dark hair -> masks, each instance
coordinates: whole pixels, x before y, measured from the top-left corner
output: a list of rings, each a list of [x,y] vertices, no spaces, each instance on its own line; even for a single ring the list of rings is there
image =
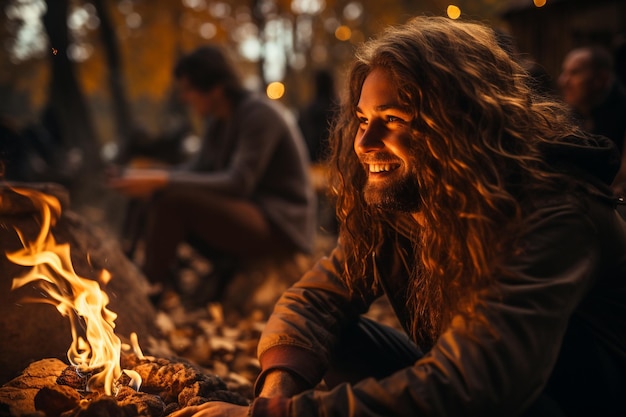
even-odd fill
[[[239,77],[235,69],[224,53],[218,48],[214,46],[202,46],[181,58],[177,63],[174,69],[174,75],[177,79],[186,78],[191,86],[195,89],[204,92],[208,91],[218,85],[224,86],[227,95],[232,97],[240,95],[243,90]]]

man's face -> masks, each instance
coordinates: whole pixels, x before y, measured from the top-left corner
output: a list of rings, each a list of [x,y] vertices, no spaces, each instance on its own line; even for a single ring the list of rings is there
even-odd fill
[[[202,117],[206,117],[215,114],[217,109],[220,104],[217,95],[217,88],[214,88],[208,91],[202,91],[198,90],[191,85],[186,77],[184,76],[177,80],[181,100],[193,111],[198,115]]]
[[[579,111],[584,111],[594,104],[595,97],[602,88],[599,84],[599,80],[594,73],[591,64],[591,57],[589,51],[575,51],[568,54],[563,62],[561,74],[558,79],[558,83],[562,93],[563,100],[568,104]]]
[[[364,190],[364,196],[367,203],[386,209],[408,212],[417,212],[420,206],[419,190],[416,172],[417,168],[411,147],[415,139],[411,128],[412,112],[400,103],[398,90],[389,73],[383,69],[374,69],[366,78],[362,87],[356,116],[359,120],[359,128],[354,141],[354,149],[367,174],[367,180]]]

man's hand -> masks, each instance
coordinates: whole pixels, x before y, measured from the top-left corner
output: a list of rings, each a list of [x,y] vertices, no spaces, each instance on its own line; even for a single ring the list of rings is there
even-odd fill
[[[190,406],[171,414],[170,417],[244,417],[248,416],[248,406],[243,406],[217,401],[211,401],[198,406]]]
[[[143,198],[151,196],[157,190],[164,187],[168,182],[168,171],[160,169],[127,169],[119,176],[110,178],[107,182],[107,186],[116,190],[128,196]]]

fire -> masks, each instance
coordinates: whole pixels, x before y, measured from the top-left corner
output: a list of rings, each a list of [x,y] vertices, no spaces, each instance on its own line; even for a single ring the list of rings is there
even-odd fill
[[[61,206],[57,198],[34,190],[13,188],[14,192],[29,198],[41,214],[41,228],[35,240],[28,242],[20,230],[16,230],[24,248],[6,254],[10,262],[31,268],[24,276],[13,279],[12,290],[22,287],[33,282],[50,297],[27,300],[53,304],[61,314],[69,318],[71,326],[72,342],[68,352],[68,360],[80,372],[93,373],[86,386],[89,391],[104,391],[108,396],[117,393],[116,384],[123,372],[130,377],[134,388],[138,390],[142,380],[136,372],[121,369],[120,362],[122,343],[114,333],[116,314],[107,308],[109,301],[108,295],[102,291],[98,282],[77,275],[71,261],[69,244],[58,244],[50,230],[55,224],[61,213]],[[111,277],[108,271],[103,269],[98,280],[103,284],[108,283]],[[138,346],[135,342],[135,350],[141,356]]]

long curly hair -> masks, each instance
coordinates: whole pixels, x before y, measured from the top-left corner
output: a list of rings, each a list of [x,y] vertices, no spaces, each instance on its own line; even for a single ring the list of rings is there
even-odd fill
[[[502,270],[503,259],[515,249],[512,237],[522,228],[525,213],[534,195],[563,187],[567,182],[565,177],[555,172],[542,160],[541,143],[555,142],[566,136],[581,134],[570,122],[569,114],[563,105],[538,95],[532,87],[532,81],[521,65],[502,48],[494,31],[480,23],[455,21],[441,17],[417,17],[405,24],[389,28],[378,37],[363,44],[349,73],[348,92],[332,131],[330,147],[331,188],[340,224],[339,236],[346,253],[346,281],[349,286],[366,275],[372,253],[381,242],[386,229],[408,214],[389,212],[366,204],[362,194],[368,176],[353,149],[358,126],[356,108],[364,80],[373,69],[381,68],[389,72],[395,81],[401,103],[414,111],[412,127],[415,139],[413,158],[419,165],[416,171],[421,210],[420,222],[414,221],[412,232],[414,269],[409,277],[408,300],[413,337],[423,344],[432,343],[455,315],[461,314],[471,319],[479,318],[480,294]]]

